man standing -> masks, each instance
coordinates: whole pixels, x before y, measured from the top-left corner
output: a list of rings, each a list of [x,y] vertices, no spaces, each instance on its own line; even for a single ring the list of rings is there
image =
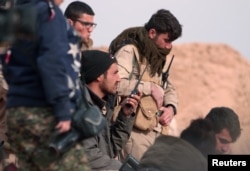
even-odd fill
[[[107,121],[107,125],[100,134],[94,137],[82,141],[84,146],[89,164],[92,170],[110,170],[114,171],[119,169],[121,166],[121,162],[115,159],[114,159],[125,145],[130,135],[133,125],[135,117],[135,112],[137,108],[138,102],[140,100],[140,96],[135,94],[125,99],[121,104],[121,109],[119,112],[116,122],[112,122],[114,103],[114,98],[117,91],[117,87],[120,80],[116,59],[108,53],[97,50],[87,50],[83,52],[82,61],[81,73],[83,82],[86,82],[90,95],[92,102],[100,108],[103,114]]]
[[[206,116],[205,119],[209,120],[212,124],[212,126],[216,135],[216,150],[218,154],[227,154],[231,152],[231,149],[230,144],[236,141],[239,137],[241,133],[240,123],[239,120],[238,116],[231,108],[227,107],[213,107]]]
[[[46,1],[42,0],[19,0],[16,5],[30,5],[35,8],[36,23],[35,39],[30,39],[18,36],[11,48],[11,56],[6,55],[1,58],[5,72],[4,75],[9,87],[7,98],[6,111],[9,140],[11,146],[11,150],[18,156],[20,166],[20,170],[52,171],[57,170],[63,171],[66,170],[83,171],[88,170],[88,167],[84,150],[80,142],[66,154],[58,158],[51,154],[48,147],[49,141],[53,131],[56,130],[60,133],[67,133],[71,128],[71,115],[76,109],[77,101],[81,94],[79,83],[80,57],[79,42],[79,38],[72,28],[68,25],[62,12],[58,6],[63,0],[50,0]]]
[[[139,86],[139,90],[143,92],[139,106],[139,110],[137,110],[135,124],[130,139],[125,148],[125,156],[130,152],[138,161],[143,154],[154,142],[156,137],[162,133],[167,134],[166,128],[170,123],[177,111],[177,95],[175,90],[169,80],[167,80],[167,87],[162,86],[162,75],[164,66],[166,63],[166,57],[169,53],[172,47],[172,42],[181,36],[182,32],[182,28],[179,22],[173,14],[169,10],[161,9],[152,15],[148,22],[142,27],[128,28],[118,35],[111,43],[110,48],[109,46],[110,53],[114,54],[118,62],[121,79],[119,86],[118,93],[121,98],[128,97],[141,76],[142,76]]]
[[[95,14],[92,8],[87,4],[83,2],[79,1],[72,1],[67,7],[64,14],[71,26],[73,26],[76,31],[77,31],[79,35],[82,39],[82,43],[81,50],[91,49],[89,48],[91,48],[93,44],[93,40],[90,37],[92,32],[96,26],[98,24],[94,23],[94,16]]]

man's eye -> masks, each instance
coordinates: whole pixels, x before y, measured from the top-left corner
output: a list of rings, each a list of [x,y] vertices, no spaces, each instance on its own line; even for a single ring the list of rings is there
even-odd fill
[[[221,138],[219,138],[219,141],[223,144],[229,144],[230,142],[228,140]]]

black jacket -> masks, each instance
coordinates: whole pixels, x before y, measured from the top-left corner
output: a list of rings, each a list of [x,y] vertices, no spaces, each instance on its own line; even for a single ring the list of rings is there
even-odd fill
[[[100,108],[104,115],[107,120],[107,125],[99,135],[82,141],[86,152],[88,161],[90,166],[93,170],[118,170],[121,166],[121,162],[115,159],[114,159],[124,146],[129,138],[132,128],[134,123],[135,117],[127,117],[120,111],[117,118],[115,123],[112,123],[112,119],[114,106],[114,99],[115,97],[111,95],[105,98],[106,99],[101,99],[94,94],[91,90],[89,90],[91,98],[94,104],[95,104]]]

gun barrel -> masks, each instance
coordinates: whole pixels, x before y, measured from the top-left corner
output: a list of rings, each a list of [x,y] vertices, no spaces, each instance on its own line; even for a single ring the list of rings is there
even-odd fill
[[[138,87],[142,78],[142,77],[144,74],[147,68],[148,64],[147,64],[142,73],[138,79],[138,80],[135,86],[130,95],[135,94],[139,93],[138,92]]]
[[[133,94],[138,94],[138,87],[142,78],[142,77],[144,74],[147,68],[148,64],[147,64],[142,73],[138,79],[138,80],[134,88],[131,92],[129,96],[131,96]],[[132,105],[129,104],[125,104],[130,107]]]
[[[175,56],[176,55],[173,55],[167,69],[165,73],[167,73],[167,75],[168,75],[170,68],[172,64],[173,60]]]
[[[176,55],[173,55],[167,69],[163,74],[162,72],[162,86],[165,90],[167,86],[167,80],[169,75],[169,71],[172,64],[173,60],[175,56]]]

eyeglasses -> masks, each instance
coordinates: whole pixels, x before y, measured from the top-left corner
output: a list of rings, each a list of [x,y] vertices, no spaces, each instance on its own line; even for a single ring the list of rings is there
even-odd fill
[[[77,21],[82,25],[89,29],[90,28],[94,28],[98,25],[95,23],[87,22],[76,19],[75,21]]]

